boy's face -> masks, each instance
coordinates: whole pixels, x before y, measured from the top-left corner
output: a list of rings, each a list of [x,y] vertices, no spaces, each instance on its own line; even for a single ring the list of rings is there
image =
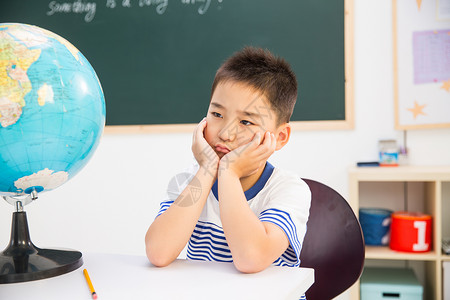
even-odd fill
[[[217,85],[211,100],[206,120],[207,124],[204,135],[207,142],[216,152],[221,159],[227,153],[249,142],[254,136],[259,131],[262,137],[267,130],[277,135],[276,116],[267,99],[256,90],[248,85],[239,82],[227,81]]]

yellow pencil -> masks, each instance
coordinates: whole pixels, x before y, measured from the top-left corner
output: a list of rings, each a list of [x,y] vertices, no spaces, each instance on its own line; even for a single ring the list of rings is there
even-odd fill
[[[97,295],[95,291],[91,281],[88,273],[86,269],[84,269],[83,272],[84,275],[87,283],[89,287],[90,293],[91,291],[92,297],[93,299],[97,299]]]

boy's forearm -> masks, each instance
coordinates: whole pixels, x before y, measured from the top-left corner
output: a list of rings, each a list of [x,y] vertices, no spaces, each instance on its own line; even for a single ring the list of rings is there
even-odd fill
[[[248,273],[261,271],[267,267],[281,255],[288,246],[288,241],[282,232],[281,238],[278,232],[273,237],[272,232],[267,232],[267,224],[261,222],[251,209],[248,204],[241,186],[239,178],[230,172],[224,171],[219,173],[219,195],[220,215],[224,232],[233,257],[234,264],[240,271]],[[278,244],[274,246],[274,241]]]
[[[152,263],[157,266],[164,266],[169,264],[176,259],[188,241],[193,231],[204,206],[210,190],[214,182],[214,177],[211,176],[206,169],[200,168],[195,176],[173,204],[162,214],[158,216],[148,229],[145,239],[147,256]]]

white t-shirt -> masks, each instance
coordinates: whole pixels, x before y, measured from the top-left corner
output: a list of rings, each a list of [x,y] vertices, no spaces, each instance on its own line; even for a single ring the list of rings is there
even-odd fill
[[[297,175],[275,168],[268,162],[261,176],[254,186],[244,193],[251,209],[262,222],[270,222],[280,227],[287,234],[290,244],[287,250],[272,264],[281,266],[298,267],[300,263],[300,254],[303,241],[306,231],[306,225],[309,215],[311,193],[307,184]],[[188,243],[187,252],[187,258],[193,260],[204,260],[211,261],[232,262],[232,256],[223,231],[220,216],[216,181],[209,194],[204,208]],[[172,179],[167,190],[167,198],[161,202],[161,206],[157,216],[161,214],[177,199],[180,194],[191,181],[198,169],[198,165],[194,165],[185,172],[179,174]]]

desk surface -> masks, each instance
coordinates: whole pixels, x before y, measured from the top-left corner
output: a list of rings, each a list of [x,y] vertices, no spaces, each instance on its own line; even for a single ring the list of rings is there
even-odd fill
[[[145,256],[137,256],[102,254],[83,254],[84,263],[82,267],[72,272],[56,277],[22,283],[0,284],[0,299],[16,300],[20,299],[47,300],[57,299],[74,300],[92,299],[82,271],[85,267],[88,271],[99,300],[126,299],[217,299],[297,299],[314,283],[314,270],[308,268],[270,267],[261,272],[253,274],[243,274],[237,271],[231,263],[201,262],[182,260],[177,260],[167,267],[159,268],[152,266]]]

